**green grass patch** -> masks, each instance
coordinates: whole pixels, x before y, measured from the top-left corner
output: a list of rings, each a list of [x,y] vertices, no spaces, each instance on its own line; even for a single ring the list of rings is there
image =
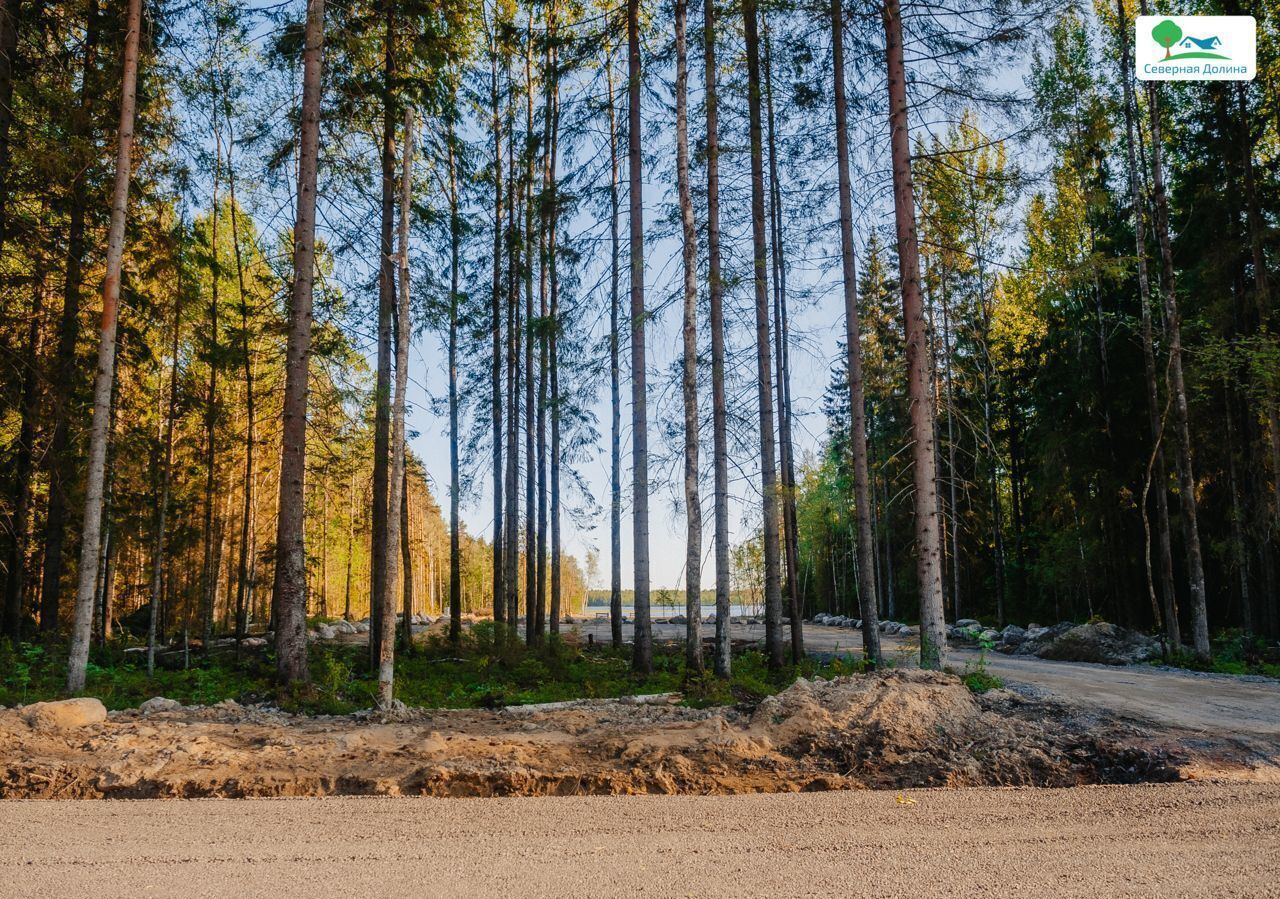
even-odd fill
[[[492,624],[482,623],[468,632],[458,647],[437,636],[396,657],[396,698],[410,706],[438,708],[486,708],[643,694],[681,692],[687,705],[702,707],[754,702],[788,687],[797,677],[832,677],[862,671],[861,661],[838,657],[824,664],[808,658],[797,666],[769,672],[763,653],[752,650],[735,655],[731,679],[716,678],[710,671],[687,671],[681,646],[655,646],[653,672],[643,675],[632,672],[629,650],[617,651],[608,646],[582,647],[553,638],[543,646],[531,647],[496,636]],[[312,714],[345,714],[372,706],[377,686],[363,645],[312,644],[309,650],[310,685],[282,691],[274,683],[274,656],[270,650],[245,651],[238,659],[232,651],[205,657],[197,649],[190,652],[188,669],[158,667],[150,679],[145,672],[145,653],[124,653],[124,646],[93,647],[84,694],[99,697],[109,709],[130,708],[159,695],[187,704],[210,705],[228,698],[244,704],[268,701],[290,711]],[[0,640],[0,705],[10,706],[61,697],[65,678],[66,646],[56,644],[21,644],[15,648]]]

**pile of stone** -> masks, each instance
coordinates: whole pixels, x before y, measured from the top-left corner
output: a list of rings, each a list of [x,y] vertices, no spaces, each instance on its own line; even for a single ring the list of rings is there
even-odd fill
[[[982,646],[1010,655],[1033,655],[1045,659],[1118,665],[1137,664],[1161,657],[1161,646],[1158,640],[1139,632],[1106,622],[1080,624],[1065,622],[1046,627],[1032,623],[1025,628],[1011,624],[1000,630],[985,627],[975,619],[961,619],[949,628],[949,637],[952,641]]]

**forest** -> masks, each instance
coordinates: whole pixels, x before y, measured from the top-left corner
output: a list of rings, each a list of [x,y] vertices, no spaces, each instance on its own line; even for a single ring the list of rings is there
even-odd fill
[[[880,663],[878,620],[918,621],[922,668],[946,664],[946,622],[969,618],[993,624],[1103,620],[1159,635],[1169,659],[1207,665],[1222,639],[1280,637],[1280,328],[1272,282],[1280,262],[1280,9],[1273,3],[1182,2],[1159,13],[1255,16],[1259,78],[1205,83],[1136,80],[1133,60],[1147,1],[960,0],[947,6],[894,0],[669,0],[261,0],[0,0],[0,552],[4,637],[62,646],[68,693],[81,692],[96,644],[159,646],[270,633],[279,683],[308,681],[308,629],[318,620],[370,618],[369,661],[383,706],[392,700],[398,637],[415,614],[447,615],[454,644],[470,616],[493,618],[495,636],[553,646],[593,592],[607,594],[611,642],[641,674],[654,670],[653,618],[679,596],[687,668],[730,675],[732,606],[758,595],[770,670],[803,660],[803,621],[822,611],[860,618],[867,661]],[[671,508],[685,549],[679,585],[655,581],[650,538]],[[568,551],[567,530],[599,530],[604,570]],[[426,458],[409,444],[430,430],[448,458]],[[714,639],[702,641],[703,593],[715,603]],[[588,470],[607,457],[604,486]]]

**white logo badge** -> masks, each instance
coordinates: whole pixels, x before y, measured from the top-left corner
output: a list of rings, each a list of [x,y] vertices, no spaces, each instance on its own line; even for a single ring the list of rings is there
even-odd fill
[[[1214,80],[1252,80],[1256,73],[1256,23],[1252,16],[1138,16],[1135,30],[1136,72],[1138,79],[1187,81]]]

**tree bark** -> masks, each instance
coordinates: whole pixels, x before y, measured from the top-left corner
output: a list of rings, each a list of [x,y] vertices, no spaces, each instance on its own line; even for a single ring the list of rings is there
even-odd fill
[[[491,123],[494,145],[494,235],[490,330],[492,351],[491,374],[491,423],[493,442],[492,491],[493,495],[492,601],[494,625],[501,625],[505,617],[503,555],[503,469],[502,348],[502,306],[503,190],[501,124],[498,71],[498,33],[501,23],[495,21],[492,25],[494,32],[491,60]]]
[[[142,0],[130,0],[125,41],[118,142],[106,260],[97,372],[95,378],[88,467],[86,475],[86,497],[76,598],[67,671],[66,692],[73,695],[84,689],[92,624],[94,591],[98,560],[111,400],[114,385],[116,337],[133,141]]]
[[[561,406],[558,347],[559,323],[559,285],[557,271],[557,230],[559,211],[557,163],[559,131],[559,102],[558,51],[556,40],[555,2],[551,4],[552,18],[549,27],[551,69],[547,111],[548,147],[547,249],[550,290],[549,320],[546,324],[549,361],[550,417],[551,432],[550,449],[550,591],[548,628],[550,633],[558,635],[562,609],[561,524],[560,468],[561,462]]]
[[[920,286],[919,253],[916,227],[901,16],[898,0],[884,0],[882,15],[886,38],[886,57],[896,229],[905,330],[913,462],[917,567],[921,629],[921,668],[939,670],[945,666],[946,639],[941,576],[941,545],[935,473],[934,413],[928,384],[927,331]]]
[[[716,579],[716,623],[714,669],[718,677],[727,678],[731,671],[731,607],[728,490],[727,412],[725,382],[725,337],[721,264],[719,202],[719,157],[716,56],[715,49],[715,0],[704,0],[704,40],[707,178],[707,234],[708,256],[709,322],[711,332],[714,496],[714,544]]]
[[[1193,648],[1199,659],[1208,660],[1211,652],[1209,640],[1206,604],[1206,591],[1198,524],[1198,508],[1189,423],[1189,416],[1182,364],[1181,333],[1169,229],[1167,196],[1163,173],[1160,100],[1157,82],[1147,82],[1151,131],[1151,164],[1156,214],[1156,228],[1161,254],[1166,330],[1169,347],[1168,379],[1173,402],[1174,420],[1178,436],[1180,499],[1185,531],[1185,546],[1190,584]]]
[[[767,279],[760,62],[756,0],[743,0],[744,31],[747,66],[751,169],[751,209],[753,238],[758,412],[761,447],[762,532],[764,567],[765,639],[769,668],[779,670],[784,663],[781,598],[774,421],[771,362],[770,319]]]
[[[615,105],[614,62],[611,47],[606,51],[606,64],[611,172],[610,191],[610,332],[609,338],[611,415],[610,420],[611,479],[610,484],[610,629],[612,647],[621,650],[623,643],[621,585],[621,445],[620,353],[620,231],[618,221],[620,213],[619,180],[618,126]]]
[[[770,36],[766,17],[764,25],[763,61],[764,95],[767,127],[768,185],[774,320],[776,336],[774,345],[778,420],[779,469],[781,485],[783,537],[787,605],[793,664],[798,664],[804,656],[803,627],[798,576],[799,558],[794,469],[792,453],[785,256],[783,246],[783,213],[780,180],[778,172],[773,96]]]
[[[282,445],[273,596],[278,679],[285,684],[309,679],[306,648],[306,564],[304,543],[306,426],[315,260],[315,218],[325,0],[308,0],[305,41],[296,220],[293,253],[294,279],[289,312],[286,357],[286,379],[283,403]]]
[[[399,205],[398,251],[397,260],[399,269],[398,300],[395,319],[395,384],[392,411],[391,460],[388,520],[388,589],[393,590],[399,577],[404,608],[403,621],[403,644],[407,652],[412,649],[411,617],[412,571],[405,556],[407,519],[405,412],[408,383],[409,346],[412,333],[409,262],[409,233],[413,186],[412,171],[414,148],[414,110],[408,106],[405,111]],[[384,704],[390,702],[392,689],[387,686]],[[394,610],[393,595],[388,600],[387,608]]]
[[[219,285],[221,274],[218,239],[219,209],[219,193],[221,173],[221,137],[215,105],[213,118],[214,128],[215,160],[212,187],[212,205],[210,213],[211,235],[209,266],[211,289],[207,338],[207,356],[209,376],[205,405],[204,425],[205,435],[205,473],[202,541],[203,553],[201,591],[201,650],[207,654],[212,634],[217,576],[215,559],[214,506],[216,478],[217,443],[216,439],[219,353],[219,316],[220,308]]]
[[[541,636],[545,627],[545,595],[540,591],[539,570],[542,560],[538,553],[541,526],[538,520],[538,469],[544,464],[540,453],[543,447],[537,442],[537,431],[543,414],[542,393],[544,379],[541,366],[536,385],[534,374],[534,345],[543,314],[536,323],[533,312],[533,256],[535,203],[533,194],[536,164],[532,64],[532,9],[529,15],[529,39],[526,43],[525,67],[526,87],[525,233],[528,248],[525,269],[525,450],[526,454],[525,569],[526,644],[532,646]],[[554,3],[547,5],[548,34],[545,42],[544,81],[550,90],[550,29],[554,16]],[[545,278],[545,256],[540,252],[539,264],[540,278]],[[539,226],[545,225],[544,210],[539,209]],[[543,173],[544,191],[548,174],[544,160]],[[539,338],[539,362],[544,343]],[[540,300],[545,296],[545,281]]]
[[[644,256],[641,125],[641,67],[639,25],[639,0],[627,0],[628,68],[628,132],[631,349],[632,375],[633,499],[634,623],[633,670],[648,674],[652,669],[652,627],[650,614],[647,415],[644,281]]]
[[[687,0],[675,0],[677,178],[682,231],[683,289],[682,336],[683,340],[682,387],[684,414],[684,499],[686,510],[686,616],[685,655],[687,672],[699,672],[703,667],[701,644],[701,568],[702,524],[698,481],[699,431],[697,385],[697,263],[696,229],[691,192],[688,138],[687,87],[688,78],[686,36]]]
[[[398,126],[393,88],[397,73],[395,17],[389,4],[384,15],[382,103],[380,236],[379,253],[377,366],[375,387],[371,527],[372,534],[371,585],[370,667],[378,673],[378,702],[382,707],[389,703],[394,664],[395,610],[394,588],[398,554],[398,510],[392,508],[391,425],[393,338],[392,332],[396,301],[396,265],[393,240],[396,196],[395,179],[396,172],[395,133]]]
[[[852,203],[844,51],[843,47],[844,27],[842,0],[831,0],[835,108],[843,291],[846,319],[846,353],[851,416],[850,442],[854,466],[855,507],[857,526],[858,587],[864,654],[870,664],[878,668],[882,663],[871,515],[871,502],[866,429],[864,383],[860,334],[860,316],[852,219]]]
[[[21,0],[0,0],[0,255],[2,255],[8,229],[9,174],[11,157],[10,144],[10,135],[13,118],[13,87],[22,9]]]
[[[1157,377],[1151,309],[1150,281],[1146,254],[1145,203],[1137,158],[1136,121],[1136,97],[1133,89],[1128,25],[1123,0],[1117,0],[1118,28],[1121,44],[1120,78],[1123,83],[1127,174],[1134,213],[1135,253],[1141,312],[1141,326],[1148,421],[1153,445],[1161,440],[1162,416]],[[1181,639],[1174,581],[1167,489],[1168,478],[1162,445],[1156,445],[1153,465],[1156,499],[1156,535],[1159,551],[1160,592],[1164,633],[1168,648],[1175,651],[1181,646]]]
[[[461,590],[460,495],[461,489],[458,379],[458,330],[460,263],[462,228],[459,206],[457,161],[456,108],[457,93],[456,83],[451,83],[450,104],[448,108],[448,144],[447,149],[450,225],[450,280],[448,357],[449,369],[450,473],[450,609],[449,640],[455,647],[461,642]]]

